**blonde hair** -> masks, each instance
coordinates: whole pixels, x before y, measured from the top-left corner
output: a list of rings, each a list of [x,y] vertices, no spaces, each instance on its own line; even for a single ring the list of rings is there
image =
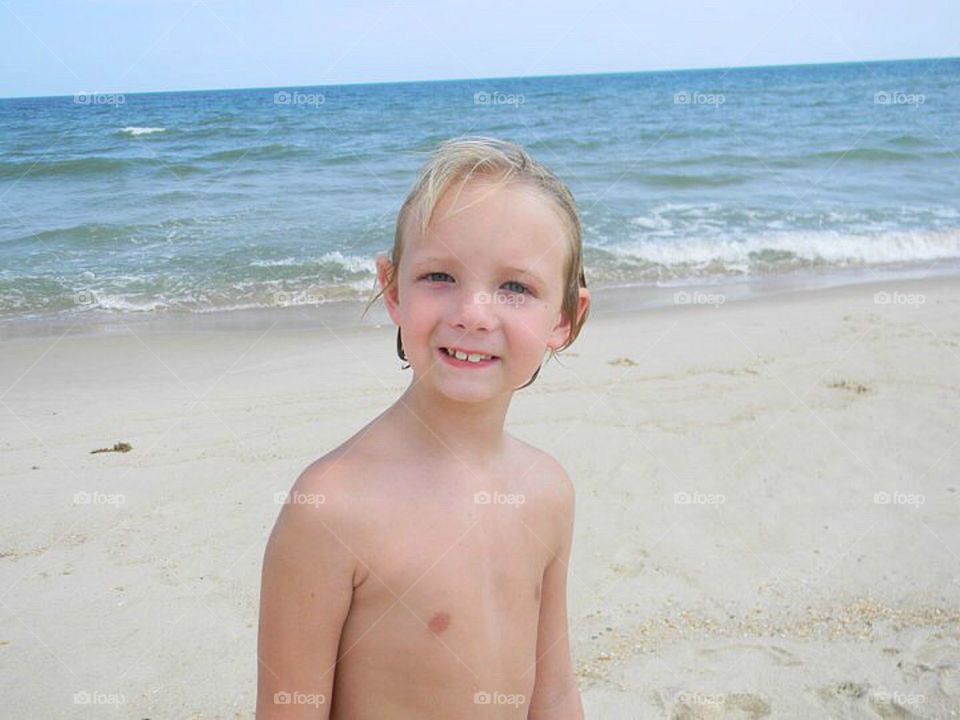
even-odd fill
[[[458,194],[474,174],[496,179],[501,183],[516,182],[525,184],[539,191],[555,205],[566,228],[570,251],[564,270],[564,292],[561,307],[562,315],[570,320],[571,328],[567,339],[557,352],[567,349],[575,341],[587,319],[589,308],[578,319],[579,289],[587,287],[583,264],[582,229],[574,198],[567,186],[547,168],[535,160],[521,147],[511,142],[482,136],[464,136],[442,142],[421,168],[417,179],[399,211],[391,256],[392,272],[386,288],[380,289],[368,303],[363,314],[387,290],[393,289],[397,281],[397,273],[404,250],[408,226],[417,219],[420,238],[425,236],[439,200],[450,187],[459,182]],[[405,358],[398,333],[398,356]],[[536,372],[530,382],[536,378]]]

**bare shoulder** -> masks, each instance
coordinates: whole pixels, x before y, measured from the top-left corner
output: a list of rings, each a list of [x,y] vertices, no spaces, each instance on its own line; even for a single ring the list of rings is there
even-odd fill
[[[329,493],[338,497],[342,495],[348,496],[356,489],[350,478],[357,460],[338,448],[312,462],[301,471],[291,490],[306,493],[310,492]]]
[[[361,480],[369,475],[369,460],[358,453],[344,453],[338,450],[317,459],[304,468],[288,492],[277,522],[277,527],[283,527],[300,539],[299,545],[308,557],[311,548],[330,554],[335,553],[341,556],[344,563],[348,562],[353,566],[354,586],[360,585],[366,575],[364,547],[370,510],[368,489]]]
[[[383,462],[371,452],[370,443],[358,434],[311,463],[301,472],[292,489],[305,493],[328,495],[342,503],[336,510],[346,513],[361,509],[360,501],[369,493],[369,481],[375,477]]]
[[[518,439],[514,438],[519,448],[520,467],[529,469],[521,471],[530,479],[531,488],[539,500],[538,507],[542,507],[546,516],[550,518],[559,543],[564,542],[563,538],[567,537],[571,530],[575,508],[575,489],[571,478],[563,465],[550,454],[543,450]]]
[[[261,583],[258,641],[259,668],[256,718],[292,717],[289,707],[276,708],[276,694],[302,693],[331,698],[338,649],[356,589],[365,578],[366,544],[363,540],[363,503],[358,501],[358,486],[351,463],[333,453],[312,463],[302,471],[286,496],[265,549]]]
[[[558,501],[573,503],[574,490],[572,480],[563,465],[550,454],[539,448],[514,437],[510,436],[518,448],[518,455],[521,465],[530,468],[526,473],[533,477],[546,493]]]

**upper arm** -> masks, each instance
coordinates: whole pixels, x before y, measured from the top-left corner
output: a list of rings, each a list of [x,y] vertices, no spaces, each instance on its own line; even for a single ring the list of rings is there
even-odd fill
[[[258,685],[256,715],[258,720],[281,718],[327,718],[330,712],[334,675],[342,628],[351,604],[357,560],[351,549],[348,505],[332,473],[324,477],[325,466],[316,464],[306,470],[298,479],[280,512],[266,547],[262,570],[258,643]]]
[[[568,475],[559,464],[552,461],[560,479],[549,506],[556,520],[557,547],[544,572],[541,590],[541,603],[538,627],[536,678],[528,718],[549,717],[582,718],[582,708],[570,657],[567,610],[567,580],[572,544],[575,499],[573,486]]]

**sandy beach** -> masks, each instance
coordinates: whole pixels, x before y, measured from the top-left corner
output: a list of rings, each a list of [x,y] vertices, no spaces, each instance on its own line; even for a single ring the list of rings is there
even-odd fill
[[[703,289],[668,307],[635,309],[599,292],[584,332],[560,363],[547,363],[534,386],[515,395],[508,431],[556,456],[577,486],[577,517],[569,586],[572,654],[589,718],[960,718],[960,277],[947,276],[788,292],[734,301]],[[0,341],[0,490],[6,510],[0,534],[0,688],[7,717],[252,718],[256,685],[256,642],[260,562],[282,495],[305,466],[346,439],[392,403],[410,381],[394,353],[395,331],[379,310],[362,325],[329,325],[300,307],[291,314],[254,323],[174,327],[119,322],[106,333],[76,327],[49,334],[18,334]],[[121,442],[131,449],[90,454]]]

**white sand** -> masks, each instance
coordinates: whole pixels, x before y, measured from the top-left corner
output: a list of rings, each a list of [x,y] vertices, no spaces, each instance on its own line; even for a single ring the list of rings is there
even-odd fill
[[[558,457],[577,483],[577,526],[569,584],[572,649],[588,718],[960,718],[960,278],[930,278],[780,295],[741,302],[620,312],[598,300],[585,331],[562,364],[548,364],[535,385],[514,397],[508,430]],[[77,333],[0,342],[0,486],[5,510],[0,539],[0,694],[8,717],[252,718],[255,695],[257,602],[262,549],[279,508],[275,501],[307,463],[340,443],[390,404],[409,382],[395,355],[393,327],[324,328],[314,321],[310,326],[162,332],[148,325],[119,326],[107,337]],[[122,440],[134,446],[130,453],[89,453]],[[901,293],[892,305],[875,302],[876,292]],[[74,701],[84,691],[94,705]]]

